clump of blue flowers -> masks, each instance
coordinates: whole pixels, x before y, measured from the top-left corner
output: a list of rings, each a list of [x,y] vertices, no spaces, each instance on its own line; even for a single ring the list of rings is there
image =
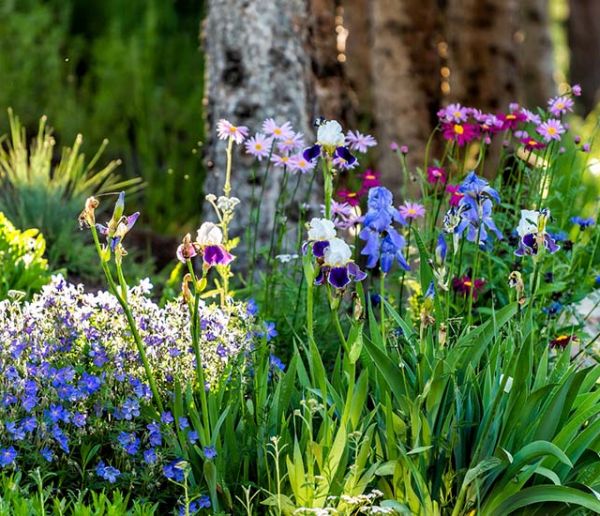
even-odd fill
[[[393,205],[393,197],[390,191],[384,187],[374,187],[369,190],[368,199],[368,210],[363,220],[363,228],[358,236],[366,243],[360,254],[367,256],[367,268],[374,268],[379,262],[382,273],[389,273],[395,261],[405,270],[411,269],[404,256],[403,251],[406,244],[404,237],[393,227],[393,223],[407,224],[397,209]]]

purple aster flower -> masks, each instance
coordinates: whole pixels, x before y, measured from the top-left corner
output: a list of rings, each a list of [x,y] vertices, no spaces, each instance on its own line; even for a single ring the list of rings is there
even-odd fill
[[[568,96],[560,96],[552,98],[548,101],[549,110],[551,114],[557,117],[567,113],[573,110],[574,102],[572,98]]]
[[[315,162],[305,159],[302,153],[298,153],[290,157],[289,164],[290,170],[293,172],[300,172],[301,174],[305,174],[311,171],[315,168]]]
[[[304,142],[303,133],[293,133],[292,135],[286,138],[280,140],[277,145],[280,152],[291,153],[295,152],[303,148],[305,144]]]
[[[273,138],[280,141],[285,140],[294,136],[294,132],[291,123],[287,121],[282,124],[278,124],[273,118],[268,118],[263,122],[262,129],[264,133]]]
[[[549,119],[542,123],[537,127],[537,131],[547,143],[553,140],[560,141],[562,133],[565,133],[565,129],[562,123],[557,119]]]
[[[581,96],[582,92],[582,89],[580,85],[578,84],[576,84],[571,87],[571,92],[572,92],[574,96]]]
[[[244,144],[246,152],[251,155],[258,159],[258,161],[262,161],[262,159],[268,157],[272,144],[272,139],[267,137],[262,133],[256,133],[253,137],[249,138]]]
[[[217,134],[219,139],[223,140],[227,140],[231,138],[236,144],[241,144],[247,136],[249,131],[247,127],[243,126],[235,126],[230,122],[224,119],[220,119],[217,124]]]
[[[594,218],[590,217],[588,218],[584,218],[579,216],[575,216],[570,219],[572,223],[578,225],[581,230],[584,230],[591,227],[595,225],[595,221]]]
[[[17,453],[14,447],[10,446],[11,447],[0,449],[0,468],[4,468],[14,463],[17,457]]]
[[[399,211],[400,215],[406,219],[412,219],[423,218],[425,215],[425,207],[421,204],[407,201],[402,205],[400,206]]]
[[[466,122],[468,118],[468,108],[464,107],[458,103],[453,103],[438,111],[437,115],[440,120],[444,122]]]
[[[290,167],[294,164],[293,163],[292,157],[288,155],[284,155],[272,154],[271,158],[271,162],[273,162],[276,167]]]
[[[358,131],[348,131],[345,141],[347,146],[352,150],[357,151],[362,153],[366,153],[369,147],[377,146],[377,140],[372,136],[367,134],[363,134]]]

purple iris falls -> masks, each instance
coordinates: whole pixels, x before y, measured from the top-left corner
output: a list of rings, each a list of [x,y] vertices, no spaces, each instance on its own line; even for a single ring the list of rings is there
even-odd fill
[[[519,246],[515,252],[515,256],[536,255],[539,249],[538,244],[538,239],[536,233],[530,233],[523,236],[519,242]],[[544,233],[542,242],[547,251],[552,254],[558,251],[560,248],[556,243],[553,237],[549,233]]]
[[[329,245],[329,241],[325,240],[321,240],[319,241],[315,241],[313,244],[312,251],[314,256],[318,258],[322,258],[324,255],[325,250]]]
[[[322,266],[316,279],[315,280],[315,285],[322,285],[326,281],[335,288],[342,289],[346,287],[352,280],[357,281],[361,281],[366,278],[366,274],[353,262],[349,262],[346,266],[334,267]]]
[[[228,265],[234,258],[223,246],[219,245],[209,245],[204,247],[203,252],[203,260],[205,264],[209,266],[222,265]]]
[[[335,149],[333,156],[335,158],[340,158],[346,161],[348,165],[353,165],[356,161],[356,157],[352,155],[348,148],[340,146]],[[316,144],[304,150],[302,156],[306,161],[310,162],[317,158],[321,155],[322,149],[321,145]]]

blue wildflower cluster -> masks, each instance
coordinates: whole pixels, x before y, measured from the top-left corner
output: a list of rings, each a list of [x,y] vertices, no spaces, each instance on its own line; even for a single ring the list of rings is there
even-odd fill
[[[65,460],[72,451],[90,440],[107,444],[112,458],[122,456],[129,468],[159,465],[169,456],[165,431],[175,436],[175,422],[170,413],[164,413],[160,421],[148,421],[143,408],[150,405],[152,396],[122,310],[114,297],[105,292],[85,293],[82,287],[69,284],[59,275],[29,302],[0,301],[0,339],[4,344],[0,349],[1,394],[0,405],[0,469],[20,465],[29,467]],[[184,304],[174,301],[160,307],[147,297],[150,285],[144,282],[129,291],[129,301],[162,393],[168,397],[178,382],[191,382],[196,364],[190,341],[190,312]],[[218,382],[227,368],[243,359],[253,344],[257,325],[246,304],[232,302],[225,308],[203,305],[199,309],[202,357],[208,388]],[[124,473],[103,457],[97,461],[95,473],[100,478],[114,484]],[[198,434],[185,417],[177,421],[178,430],[192,443],[198,441]],[[204,453],[207,460],[215,458],[216,451],[206,448]]]

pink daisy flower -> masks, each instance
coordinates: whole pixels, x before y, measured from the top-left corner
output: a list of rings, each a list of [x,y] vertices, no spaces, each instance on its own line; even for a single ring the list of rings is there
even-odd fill
[[[576,84],[571,87],[571,92],[572,92],[574,96],[581,96],[582,90],[581,86],[578,84]]]
[[[566,131],[562,123],[557,119],[549,119],[537,127],[537,131],[542,137],[544,141],[549,142],[552,140],[560,141],[562,134]]]
[[[458,103],[453,103],[455,104],[450,104],[443,109],[439,110],[437,114],[440,120],[447,122],[453,122],[457,123],[466,122],[468,117],[469,108],[464,107]]]
[[[527,109],[523,108],[521,111],[526,118],[525,122],[535,123],[533,124],[539,125],[541,122],[541,117],[538,115]]]
[[[549,99],[548,104],[550,113],[557,117],[567,113],[573,110],[574,102],[571,97],[567,96],[559,96]]]
[[[272,154],[271,158],[271,162],[273,162],[276,167],[290,167],[293,165],[293,161],[291,156],[284,155],[280,155]]]
[[[241,144],[248,134],[249,130],[246,126],[235,126],[230,122],[224,119],[220,119],[217,124],[217,134],[219,139],[224,140],[231,138],[235,141],[236,144]]]
[[[473,140],[476,139],[479,133],[479,129],[477,125],[469,123],[459,124],[460,123],[447,122],[442,125],[442,131],[443,137],[447,140],[453,140],[461,147]]]
[[[268,118],[263,122],[262,129],[267,135],[271,136],[277,140],[284,140],[294,137],[294,132],[291,124],[287,121],[280,125],[272,118]]]
[[[369,147],[377,146],[377,140],[372,136],[367,134],[363,134],[358,131],[348,131],[346,138],[346,144],[353,150],[357,151],[361,153],[366,153]]]
[[[289,165],[292,171],[294,172],[298,171],[304,174],[314,169],[316,164],[316,161],[307,161],[303,156],[302,152],[292,156],[289,161]]]
[[[431,184],[445,183],[447,179],[447,175],[445,171],[442,167],[432,166],[433,167],[428,167],[427,172],[427,181]]]
[[[294,152],[298,150],[303,149],[305,146],[303,135],[302,133],[293,133],[292,136],[286,138],[279,141],[278,145],[278,149],[282,152]]]
[[[446,185],[446,192],[450,194],[449,202],[450,206],[458,206],[461,200],[465,195],[459,191],[460,185],[458,184],[456,185]]]
[[[260,161],[269,155],[270,150],[272,142],[272,139],[267,137],[262,133],[256,133],[255,135],[247,140],[244,145],[247,153],[255,157]]]
[[[414,203],[407,201],[399,207],[399,211],[400,215],[406,219],[414,219],[421,218],[425,216],[425,207],[418,203]]]

